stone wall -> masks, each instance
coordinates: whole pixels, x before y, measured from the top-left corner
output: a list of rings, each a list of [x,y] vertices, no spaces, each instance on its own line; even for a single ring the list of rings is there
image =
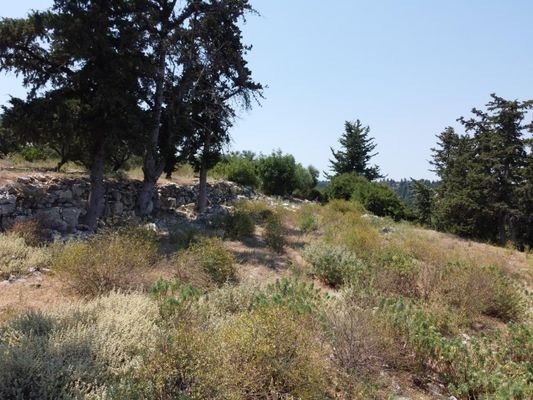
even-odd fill
[[[18,178],[12,183],[0,188],[0,229],[6,229],[17,221],[37,217],[46,224],[48,228],[62,232],[70,232],[88,228],[80,223],[86,212],[90,187],[88,179],[84,178],[56,177],[44,175],[33,175]],[[105,184],[105,209],[103,219],[119,217],[127,218],[135,215],[134,209],[138,190],[142,182],[131,180],[107,180]],[[186,185],[166,184],[158,187],[153,197],[153,214],[164,212],[179,212],[196,201],[197,195],[197,185]],[[216,182],[208,185],[208,206],[213,207],[220,206],[231,202],[239,198],[255,198],[255,193],[250,190],[228,182]]]

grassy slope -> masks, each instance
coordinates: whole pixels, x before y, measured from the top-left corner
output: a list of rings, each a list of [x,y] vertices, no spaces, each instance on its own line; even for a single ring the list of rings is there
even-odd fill
[[[357,326],[367,326],[367,336],[378,338],[363,349],[357,349],[356,357],[361,358],[367,351],[371,356],[368,362],[354,364],[357,372],[354,376],[337,364],[327,367],[335,370],[336,390],[348,398],[383,398],[400,393],[414,399],[435,398],[421,381],[445,382],[437,376],[441,373],[454,379],[457,371],[440,371],[445,365],[437,367],[431,373],[419,361],[429,362],[428,349],[419,343],[412,343],[408,340],[410,325],[390,325],[386,320],[369,320],[367,314],[349,314],[356,309],[375,308],[379,298],[403,299],[435,317],[444,336],[451,339],[465,335],[474,338],[500,331],[507,335],[507,320],[487,311],[484,296],[494,292],[495,287],[484,281],[485,268],[493,267],[525,291],[533,289],[533,255],[464,240],[448,235],[386,220],[367,216],[350,204],[340,202],[326,207],[304,206],[297,209],[279,207],[275,210],[281,217],[287,233],[289,244],[281,255],[273,251],[265,244],[265,224],[258,225],[253,236],[241,241],[225,241],[224,245],[235,257],[240,284],[236,287],[255,292],[283,277],[295,277],[306,282],[312,282],[345,307],[349,303],[351,308],[344,314],[357,318]],[[0,320],[10,320],[29,310],[56,310],[59,303],[67,304],[80,297],[62,281],[51,274],[43,274],[0,287]],[[317,242],[339,247],[355,255],[367,267],[375,281],[375,286],[369,287],[366,282],[353,281],[350,271],[343,285],[336,287],[327,286],[318,271],[302,257],[304,247]],[[137,270],[136,274],[142,277],[139,281],[154,282],[158,276],[171,277],[174,273],[173,254],[167,255],[165,259],[147,270]],[[246,324],[247,311],[242,310],[244,320],[235,322],[231,314],[219,317],[221,325],[230,324],[228,329],[243,329],[240,324]],[[523,326],[531,326],[531,303],[525,295],[526,309],[519,318]],[[270,207],[259,204],[248,204],[243,209],[253,216]],[[343,319],[339,325],[339,320],[329,320],[330,326],[339,327],[339,333],[347,320]],[[359,299],[360,294],[369,288],[373,291],[369,298]],[[456,265],[458,270],[446,270],[448,265]],[[230,340],[227,345],[235,352],[234,345]],[[472,299],[472,301],[454,301],[458,298]],[[219,289],[211,289],[215,299]],[[325,352],[332,352],[330,345],[326,345]],[[438,271],[446,271],[447,276],[440,276]],[[263,318],[252,313],[250,318]],[[411,316],[406,313],[405,320],[410,321]],[[346,299],[355,301],[355,308]],[[402,337],[399,332],[403,329],[407,331]],[[466,275],[456,271],[470,271]],[[383,347],[388,347],[390,352],[384,352]],[[216,330],[214,334],[227,335]],[[484,283],[476,287],[475,282]],[[330,363],[325,359],[319,363]]]

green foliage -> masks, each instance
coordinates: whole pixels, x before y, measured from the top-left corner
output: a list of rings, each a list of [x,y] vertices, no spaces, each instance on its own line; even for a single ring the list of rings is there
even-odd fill
[[[284,247],[287,245],[287,241],[285,233],[285,229],[283,225],[279,216],[275,215],[268,219],[265,226],[264,237],[266,243],[268,247],[269,247],[278,253],[282,253],[284,251]]]
[[[312,190],[317,184],[318,171],[312,166],[305,168],[301,164],[297,164],[293,156],[283,154],[280,149],[267,156],[261,156],[257,163],[257,169],[261,182],[261,188],[265,194],[283,196],[294,195],[305,198],[308,197]]]
[[[273,305],[286,307],[296,312],[314,314],[320,312],[323,305],[329,298],[326,294],[322,294],[319,288],[316,288],[312,283],[308,283],[295,279],[282,278],[274,283],[269,285],[262,291],[256,295],[255,304],[260,307]]]
[[[305,214],[300,218],[299,223],[299,228],[305,233],[309,233],[316,230],[318,227],[316,218],[311,214]]]
[[[363,177],[349,173],[345,173],[332,178],[327,189],[327,194],[329,199],[355,200],[364,206],[367,210],[379,216],[388,216],[398,220],[407,218],[408,220],[411,216],[407,207],[393,190],[382,184],[369,181]]]
[[[221,176],[228,180],[247,187],[256,188],[260,186],[260,180],[257,171],[257,162],[254,158],[255,154],[246,154],[234,153],[227,156],[219,163],[214,168],[212,172],[214,176]]]
[[[20,153],[24,159],[29,162],[32,162],[40,160],[44,160],[50,157],[51,155],[49,150],[45,148],[32,145],[28,145],[23,147],[20,151]]]
[[[75,241],[69,242],[57,250],[53,257],[52,264],[54,271],[76,291],[81,295],[90,297],[105,293],[115,289],[132,289],[143,284],[138,275],[140,271],[152,268],[158,258],[157,251],[157,244],[155,240],[154,233],[142,228],[131,228],[123,231],[96,235],[86,241]]]
[[[431,220],[433,212],[433,205],[435,198],[435,193],[430,186],[421,180],[417,181],[413,180],[412,182],[413,188],[413,203],[415,211],[417,215],[418,220],[423,224],[427,225],[431,225]]]
[[[473,116],[468,119],[463,117],[459,119],[467,133],[463,135],[456,133],[454,129],[449,127],[438,136],[438,147],[433,150],[433,164],[441,182],[437,190],[437,196],[434,206],[437,228],[457,234],[492,241],[504,246],[510,239],[519,247],[532,242],[531,226],[529,219],[533,205],[531,201],[531,173],[533,169],[533,158],[530,151],[530,140],[527,135],[530,127],[525,120],[533,106],[533,101],[506,100],[493,94],[484,111],[473,108]]]
[[[218,285],[222,285],[228,282],[233,282],[237,280],[235,265],[235,261],[233,256],[229,251],[224,248],[222,240],[218,238],[210,238],[202,237],[192,244],[188,249],[181,252],[178,256],[178,260],[179,268],[199,268],[209,275],[214,283]]]
[[[363,176],[370,181],[380,178],[381,176],[378,166],[368,166],[368,161],[378,153],[371,154],[377,146],[373,142],[374,139],[368,136],[371,128],[363,126],[361,122],[358,120],[354,122],[345,121],[345,131],[339,140],[341,146],[341,150],[335,151],[331,149],[334,160],[330,160],[331,166],[330,168],[334,175],[339,175],[349,173]]]
[[[313,266],[312,273],[325,283],[333,287],[338,287],[342,285],[347,281],[355,279],[358,274],[364,269],[364,265],[360,259],[353,253],[341,247],[322,243],[313,243],[306,247],[303,254],[305,259]]]
[[[238,210],[228,214],[224,218],[223,224],[224,230],[224,235],[229,238],[235,240],[242,240],[253,236],[255,229],[255,223],[252,217],[247,213]]]

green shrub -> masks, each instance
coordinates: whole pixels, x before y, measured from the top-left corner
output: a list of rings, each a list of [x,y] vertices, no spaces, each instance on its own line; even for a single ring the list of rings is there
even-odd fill
[[[51,257],[49,249],[45,247],[32,247],[28,245],[23,237],[13,234],[0,234],[0,279],[6,279],[13,275],[19,275],[27,273],[33,268],[37,269],[49,266],[51,261]]]
[[[265,228],[264,238],[267,245],[269,247],[278,253],[282,253],[284,250],[284,248],[287,244],[287,240],[285,236],[285,230],[279,217],[280,216],[272,216],[267,222]]]
[[[89,302],[72,305],[41,313],[29,312],[18,317],[0,328],[0,399],[50,399],[103,398],[107,388],[116,382],[126,377],[141,366],[143,354],[149,352],[155,343],[157,310],[154,304],[141,294],[127,295],[114,293]]]
[[[316,230],[318,226],[316,219],[313,215],[309,214],[304,214],[300,219],[299,224],[299,228],[305,233],[309,233]]]
[[[382,184],[374,182],[370,182],[363,177],[353,174],[347,173],[333,177],[330,182],[326,190],[327,195],[329,200],[350,200],[355,201],[364,206],[366,210],[378,216],[389,216],[396,220],[405,219],[412,219],[414,215],[393,190]]]
[[[240,158],[231,158],[225,168],[226,176],[228,180],[247,187],[256,188],[260,185],[260,180],[256,170],[256,162],[248,159]]]
[[[319,312],[323,305],[329,298],[326,294],[322,294],[319,288],[316,288],[312,283],[308,283],[295,279],[282,278],[273,284],[269,284],[265,289],[256,294],[255,303],[256,306],[267,306],[274,305],[286,307],[296,312],[301,313],[313,314]]]
[[[247,213],[237,210],[225,216],[223,222],[224,231],[224,235],[229,238],[235,240],[240,240],[248,238],[254,235],[255,228],[255,224],[253,218]]]
[[[323,243],[313,243],[306,247],[303,254],[305,259],[312,265],[312,273],[325,283],[333,287],[339,287],[347,281],[351,279],[356,279],[355,276],[364,269],[364,265],[360,259],[353,253],[341,247]]]
[[[237,280],[234,257],[229,251],[224,248],[222,240],[218,238],[204,238],[199,239],[186,250],[181,252],[178,256],[178,269],[185,270],[183,269],[199,268],[210,276],[213,282],[218,285],[222,285],[228,282],[233,282]]]
[[[140,280],[139,272],[152,268],[157,259],[157,245],[154,239],[154,234],[147,230],[139,228],[126,230],[121,232],[96,235],[87,241],[76,241],[67,243],[54,255],[52,264],[54,271],[76,291],[83,296],[94,296],[116,289],[133,289],[145,283]]]
[[[51,151],[48,149],[39,146],[27,145],[20,150],[20,153],[24,159],[29,162],[39,161],[40,160],[44,160],[52,156]]]
[[[358,187],[364,186],[368,184],[368,181],[363,177],[354,174],[348,173],[344,173],[336,176],[331,179],[326,189],[326,193],[328,200],[350,200],[352,196]]]

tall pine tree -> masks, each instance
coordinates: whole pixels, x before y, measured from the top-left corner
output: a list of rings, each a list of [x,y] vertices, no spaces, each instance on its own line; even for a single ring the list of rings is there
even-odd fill
[[[370,128],[367,126],[363,126],[359,119],[354,122],[345,121],[345,131],[339,140],[342,149],[337,151],[331,149],[333,157],[330,161],[330,169],[333,173],[333,177],[346,173],[352,173],[363,176],[371,181],[382,177],[378,166],[368,166],[371,158],[378,154],[373,152],[377,145],[373,142],[375,138],[369,137]]]

